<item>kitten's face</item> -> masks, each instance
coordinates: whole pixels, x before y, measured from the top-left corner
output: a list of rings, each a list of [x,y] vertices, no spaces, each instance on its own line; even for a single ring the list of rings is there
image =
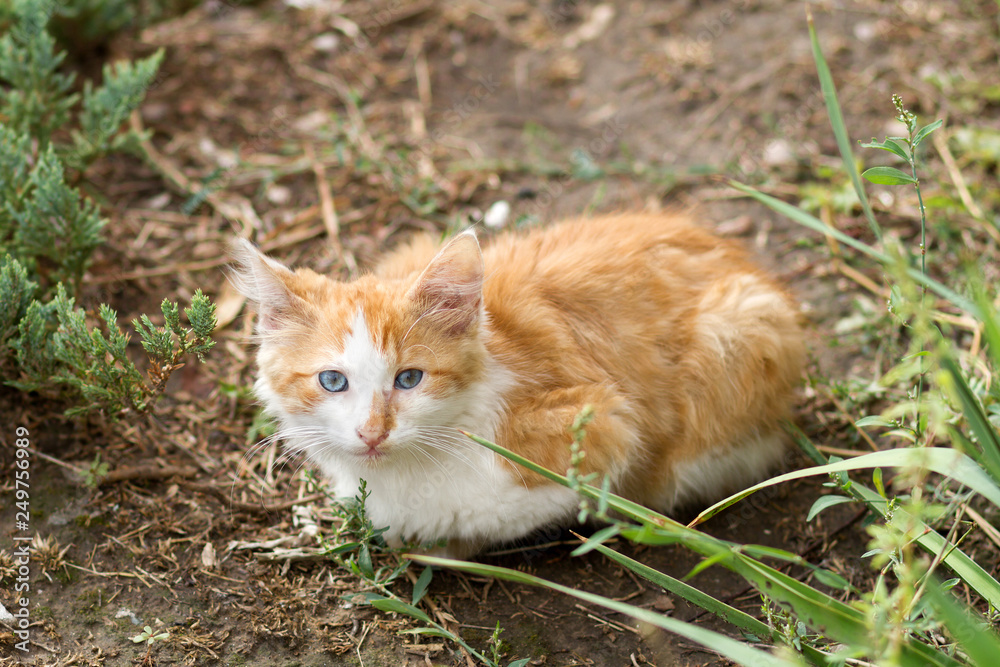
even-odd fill
[[[321,463],[329,459],[357,467],[391,465],[395,462],[422,458],[456,435],[452,427],[460,425],[473,399],[470,389],[482,380],[485,352],[480,339],[482,263],[474,237],[468,236],[448,245],[421,275],[407,280],[385,281],[368,276],[350,283],[337,283],[305,269],[293,273],[261,255],[247,243],[235,253],[242,266],[235,278],[258,306],[259,374],[256,390],[270,412],[279,418],[291,444]]]

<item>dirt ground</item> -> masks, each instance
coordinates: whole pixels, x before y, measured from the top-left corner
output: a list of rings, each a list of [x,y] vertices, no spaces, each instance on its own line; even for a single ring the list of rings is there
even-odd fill
[[[15,426],[27,426],[42,457],[33,461],[32,523],[39,536],[32,568],[33,652],[23,657],[0,626],[0,665],[141,665],[147,651],[130,640],[145,624],[168,630],[172,637],[151,650],[152,664],[297,665],[461,665],[468,660],[442,640],[397,634],[415,622],[344,601],[361,586],[355,576],[322,559],[264,561],[270,547],[234,548],[299,534],[292,504],[309,495],[296,465],[271,466],[281,453],[272,446],[248,455],[247,432],[256,410],[248,391],[254,377],[248,319],[221,272],[233,222],[252,225],[262,247],[289,262],[347,276],[414,231],[463,228],[501,199],[511,205],[508,225],[526,225],[594,211],[677,207],[694,210],[703,225],[744,242],[795,291],[809,320],[812,358],[798,406],[798,423],[818,444],[835,449],[865,449],[842,403],[875,399],[831,390],[880,375],[892,361],[893,344],[857,322],[856,312],[882,308],[854,273],[881,285],[881,277],[864,266],[845,271],[824,242],[735,194],[726,176],[794,201],[812,197],[840,229],[868,239],[864,218],[832,197],[844,187],[809,45],[805,3],[774,0],[581,2],[298,2],[274,0],[248,6],[221,0],[113,41],[110,56],[135,58],[165,48],[166,61],[135,123],[152,131],[148,160],[117,155],[94,166],[85,185],[112,219],[81,299],[88,308],[107,301],[128,321],[167,297],[186,301],[199,286],[219,301],[222,326],[207,364],[190,364],[176,374],[152,416],[121,424],[66,421],[53,404],[4,389],[0,460],[8,471]],[[925,122],[944,117],[948,127],[998,127],[996,2],[819,1],[810,6],[854,141],[893,132],[890,95],[897,92]],[[532,657],[532,665],[725,665],[702,648],[549,592],[441,571],[428,591],[444,620],[482,651],[499,620],[509,660]],[[705,529],[725,539],[783,547],[861,583],[869,577],[858,511],[841,505],[806,523],[806,511],[825,489],[814,479],[761,494],[710,521]],[[556,530],[482,559],[732,632],[725,626],[593,554],[571,559],[572,534]],[[761,598],[725,570],[709,567],[690,583],[758,616]],[[911,241],[919,228],[909,196],[876,189],[875,205],[892,233]],[[680,547],[642,548],[619,544],[624,553],[680,578],[698,562]],[[132,478],[90,489],[72,477],[65,465],[86,469],[98,452],[113,470],[139,470]],[[927,150],[930,193],[951,187],[937,150]],[[13,480],[0,479],[1,525],[13,526]],[[85,75],[96,75],[93,54],[70,59]],[[165,466],[182,468],[166,480],[148,472]],[[790,451],[787,468],[807,465],[804,456]],[[882,156],[856,149],[864,160],[884,164]],[[0,600],[9,606],[13,594],[6,578]],[[393,589],[405,598],[411,583],[403,579]]]

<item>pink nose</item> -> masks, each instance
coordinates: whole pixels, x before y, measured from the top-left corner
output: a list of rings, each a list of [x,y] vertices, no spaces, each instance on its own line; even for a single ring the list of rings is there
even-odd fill
[[[356,429],[359,437],[370,449],[376,449],[381,443],[385,441],[389,434],[388,431],[382,432],[378,432],[374,430],[370,430],[365,428]]]

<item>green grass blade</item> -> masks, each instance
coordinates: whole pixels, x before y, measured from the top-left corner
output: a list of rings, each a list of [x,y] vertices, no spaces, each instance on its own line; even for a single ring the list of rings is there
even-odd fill
[[[870,640],[866,638],[866,618],[858,619],[859,612],[822,592],[787,576],[737,551],[738,546],[710,536],[617,496],[609,495],[609,506],[646,524],[643,529],[651,538],[662,537],[668,543],[681,541],[688,549],[710,558],[723,554],[728,555],[717,560],[719,564],[738,573],[754,586],[778,601],[792,606],[801,621],[836,640],[849,643],[853,639],[863,638],[862,646],[870,648]],[[872,459],[870,467],[894,467],[893,461],[907,463],[906,457],[914,458],[912,453],[925,454],[938,467],[944,468],[947,462],[959,467],[957,476],[963,479],[978,473],[974,485],[983,486],[983,480],[992,485],[991,479],[970,459],[952,450],[892,450],[867,456],[895,454],[895,459],[884,457]],[[919,643],[909,642],[904,648],[900,664],[905,666],[954,665],[958,663]],[[489,441],[467,434],[475,441],[522,465],[566,486],[568,482],[565,477],[551,472]],[[585,485],[580,491],[595,500],[601,496],[601,489]],[[797,476],[804,477],[831,466],[821,466],[800,472]],[[622,530],[623,535],[636,541],[644,542],[643,536]],[[851,469],[851,460],[833,465]],[[958,550],[953,550],[945,560],[951,559]],[[429,562],[425,556],[413,560]],[[882,503],[884,512],[885,499],[878,498]]]
[[[423,611],[416,607],[398,600],[388,598],[372,599],[369,603],[374,607],[382,611],[399,613],[427,623],[433,623],[432,619]]]
[[[602,554],[658,586],[713,614],[739,628],[759,638],[772,637],[772,631],[765,623],[679,580],[628,557],[604,545],[598,545],[593,547]]]
[[[433,577],[433,572],[432,568],[425,568],[414,584],[412,596],[412,605],[416,606],[422,600]]]
[[[869,629],[869,621],[864,613],[786,574],[741,554],[734,554],[735,558],[731,568],[777,602],[790,606],[799,620],[825,636],[855,648],[860,648],[871,651],[873,647]],[[960,663],[933,648],[916,641],[909,641],[901,647],[897,664],[903,667],[924,667],[937,665],[943,667],[958,667]]]
[[[795,424],[786,420],[782,422],[782,426],[786,432],[790,435],[802,451],[817,465],[825,465],[829,462],[826,456],[819,451],[805,433]]]
[[[872,639],[869,635],[865,614],[798,580],[742,554],[729,551],[728,557],[719,562],[741,575],[759,590],[778,602],[788,606],[803,623],[832,639],[865,650],[872,650]],[[775,662],[775,656],[753,649],[727,637],[650,611],[550,582],[519,571],[487,565],[417,555],[407,556],[418,563],[448,567],[483,576],[491,576],[524,584],[544,587],[633,617],[710,647],[727,657],[743,664],[794,664],[787,661]],[[928,647],[909,640],[901,647],[898,664],[902,667],[958,667],[958,662]]]
[[[940,364],[946,375],[939,375],[938,380],[962,406],[962,412],[979,446],[982,455],[981,460],[983,466],[996,481],[1000,481],[1000,437],[992,424],[987,417],[980,402],[973,392],[955,360],[946,352],[941,355]]]
[[[407,616],[428,624],[430,627],[416,628],[401,631],[401,633],[415,634],[445,638],[459,645],[484,664],[491,664],[484,656],[472,647],[459,636],[433,621],[427,613],[415,606],[396,599],[385,597],[376,593],[362,593],[367,602],[380,611],[397,613]],[[424,571],[432,571],[429,566]]]
[[[948,592],[943,590],[939,581],[934,580],[929,583],[925,590],[925,594],[935,611],[937,616],[945,625],[952,636],[971,660],[972,664],[981,666],[994,665],[1000,660],[1000,639],[983,618],[975,616],[966,609]]]
[[[869,508],[887,520],[887,524],[902,532],[911,529],[909,537],[931,555],[946,554],[942,562],[957,576],[982,598],[995,608],[1000,608],[1000,583],[994,578],[974,560],[923,521],[913,516],[900,507],[894,509],[891,518],[886,517],[886,502],[877,492],[855,482],[851,486],[850,493],[867,504]]]
[[[611,524],[595,533],[583,542],[581,546],[576,548],[571,554],[571,556],[579,556],[599,547],[607,540],[618,535],[620,530],[618,524]]]
[[[816,33],[811,14],[808,18],[808,26],[813,53],[822,92],[831,124],[843,162],[845,170],[849,176],[869,224],[876,238],[881,241],[882,233],[870,206],[855,163],[847,130],[837,98],[836,88],[829,68],[822,53]]]
[[[591,593],[564,586],[515,570],[488,565],[424,556],[408,556],[416,562],[454,569],[482,576],[494,577],[518,583],[540,587],[567,595],[588,603],[597,605],[682,636],[743,665],[754,666],[796,666],[800,663],[753,648],[744,643],[713,631],[641,608]]]
[[[793,205],[759,191],[747,185],[734,181],[728,183],[733,187],[765,204],[770,208],[799,224],[825,235],[835,238],[838,242],[853,248],[883,264],[888,264],[893,261],[889,256],[823,222],[818,218]]]
[[[929,526],[898,507],[888,523],[900,530],[904,530],[906,526],[913,526],[917,544],[930,553],[935,555],[943,553],[947,554],[943,559],[943,563],[956,575],[962,579],[970,588],[995,608],[1000,608],[1000,583],[970,557]],[[856,484],[854,485],[874,495],[875,492]],[[882,512],[884,517],[884,502]]]
[[[981,320],[983,324],[983,336],[987,343],[986,351],[994,369],[1000,368],[1000,318],[989,297],[980,285],[975,291],[975,300],[981,311]]]
[[[1000,487],[969,457],[955,450],[942,448],[910,448],[880,451],[831,464],[790,472],[760,483],[731,496],[713,505],[702,512],[690,523],[689,527],[696,525],[759,490],[791,480],[835,472],[882,467],[922,467],[957,480],[1000,506]]]
[[[825,235],[833,237],[839,242],[852,248],[876,260],[884,266],[890,267],[897,263],[891,257],[878,251],[864,243],[847,235],[840,231],[827,225],[817,218],[794,206],[743,184],[730,180],[730,185],[797,223]],[[982,320],[984,312],[978,305],[939,282],[911,267],[901,267],[910,278],[956,306]]]
[[[679,580],[628,557],[603,545],[599,545],[594,548],[610,559],[625,567],[654,584],[717,616],[751,635],[762,638],[770,637],[774,642],[780,642],[782,638],[780,633],[754,617],[723,602]],[[802,653],[810,663],[817,665],[833,664],[831,657],[816,649],[803,644]]]
[[[934,555],[946,553],[943,562],[974,591],[995,608],[1000,609],[1000,583],[966,554],[948,541],[924,522],[911,515],[897,507],[888,523],[903,531],[906,526],[914,526],[914,536],[918,545],[929,553]],[[848,492],[882,517],[886,518],[886,501],[877,492],[853,481]],[[826,459],[812,444],[806,435],[793,424],[785,422],[786,429],[803,449],[817,464],[826,465]]]
[[[634,502],[613,494],[606,494],[609,503],[609,507],[636,521],[664,526],[683,527],[679,523],[672,519]],[[465,431],[460,431],[465,435],[477,443],[489,449],[513,462],[539,474],[548,479],[568,488],[570,484],[566,477],[545,468],[501,446]],[[604,495],[601,489],[588,485],[583,485],[580,490],[582,494],[594,500],[598,500]]]
[[[735,553],[731,569],[740,574],[758,589],[777,601],[791,606],[796,616],[808,626],[833,639],[858,647],[869,647],[871,643],[864,613],[794,578],[749,557]]]

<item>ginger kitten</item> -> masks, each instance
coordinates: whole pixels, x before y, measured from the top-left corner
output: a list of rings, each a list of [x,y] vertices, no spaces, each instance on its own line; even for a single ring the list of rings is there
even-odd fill
[[[363,477],[367,482],[369,515],[393,543],[448,541],[448,553],[467,556],[488,544],[510,540],[572,516],[579,500],[571,491],[516,467],[458,433],[458,428],[473,432],[560,473],[569,467],[569,424],[585,405],[592,404],[596,417],[586,430],[584,471],[610,475],[613,491],[666,512],[681,503],[716,499],[760,479],[783,453],[779,428],[804,362],[804,348],[795,303],[785,291],[750,262],[745,251],[698,228],[679,215],[630,214],[575,221],[498,237],[482,252],[474,234],[466,231],[442,246],[423,236],[386,257],[372,274],[341,283],[302,268],[294,271],[263,255],[247,240],[235,243],[236,282],[258,308],[258,397],[280,424],[280,436],[332,479],[338,495],[354,496]]]

